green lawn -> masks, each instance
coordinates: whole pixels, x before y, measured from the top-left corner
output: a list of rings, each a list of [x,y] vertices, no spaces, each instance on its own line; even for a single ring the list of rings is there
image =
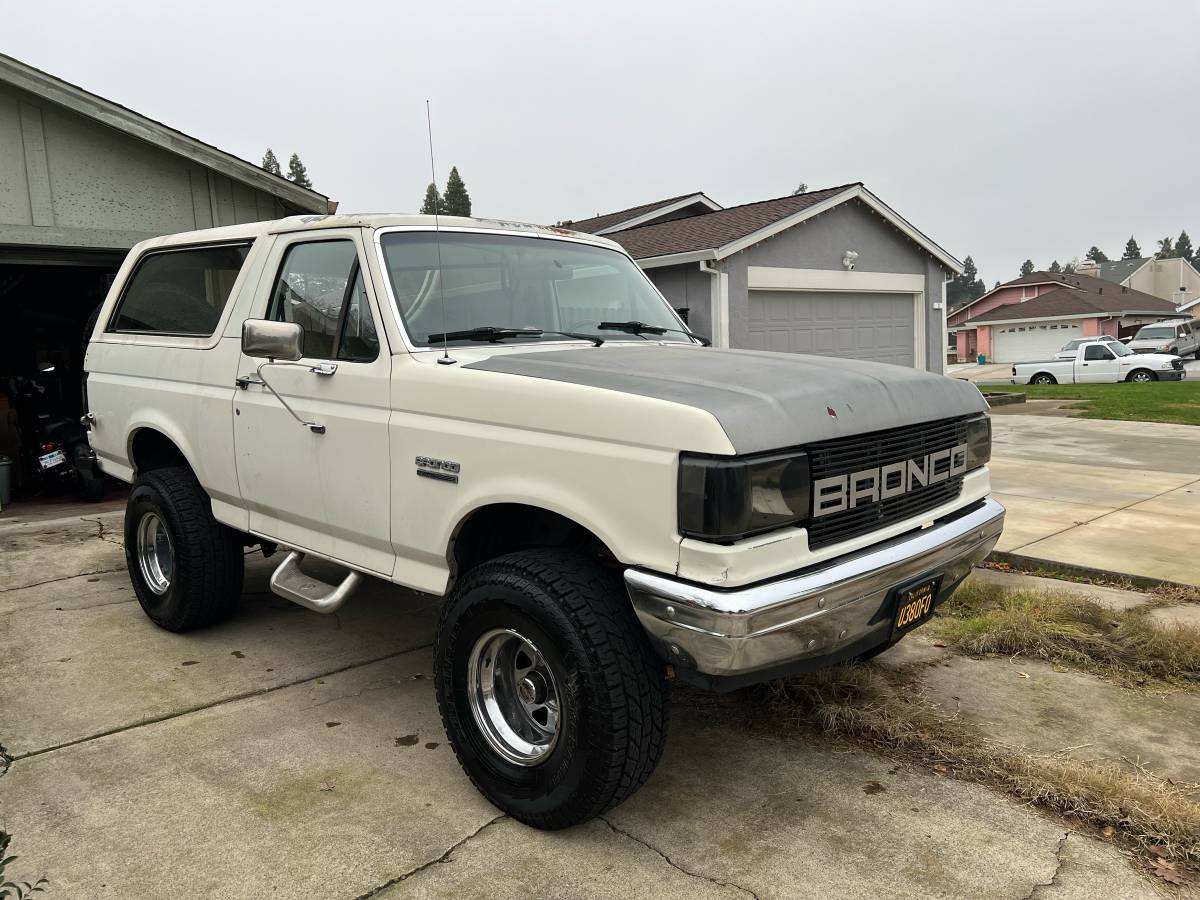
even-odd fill
[[[1200,380],[1195,381],[1169,382],[1067,385],[978,385],[983,392],[1024,392],[1028,399],[1076,399],[1087,402],[1074,407],[1081,410],[1081,417],[1091,418],[1173,423],[1200,426]]]

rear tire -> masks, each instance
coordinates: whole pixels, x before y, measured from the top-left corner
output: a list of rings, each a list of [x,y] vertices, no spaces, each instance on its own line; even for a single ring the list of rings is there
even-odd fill
[[[211,513],[210,500],[192,472],[184,466],[153,470],[136,478],[128,500],[124,525],[125,550],[128,570],[138,601],[151,620],[166,630],[180,632],[216,623],[234,612],[240,600],[244,570],[244,557],[239,534],[217,522]]]
[[[491,802],[517,820],[539,829],[563,829],[601,814],[633,794],[651,775],[663,751],[668,714],[668,691],[664,666],[655,656],[625,594],[619,574],[577,554],[558,550],[534,550],[509,554],[483,564],[460,578],[443,609],[435,654],[436,693],[445,730],[462,767],[478,790]],[[546,714],[538,700],[553,710]]]
[[[1057,384],[1057,379],[1052,375],[1048,373],[1039,373],[1032,378],[1030,383],[1037,385],[1048,385]]]

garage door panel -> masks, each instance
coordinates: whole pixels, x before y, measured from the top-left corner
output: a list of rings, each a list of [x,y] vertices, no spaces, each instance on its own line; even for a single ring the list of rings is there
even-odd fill
[[[991,357],[994,361],[1011,363],[1049,359],[1068,341],[1083,336],[1081,323],[1047,323],[1027,322],[993,326],[992,335],[993,340]]]
[[[750,291],[749,296],[748,327],[748,344],[753,349],[778,350],[885,362],[908,366],[915,365],[913,296],[909,294],[866,294],[776,291]]]

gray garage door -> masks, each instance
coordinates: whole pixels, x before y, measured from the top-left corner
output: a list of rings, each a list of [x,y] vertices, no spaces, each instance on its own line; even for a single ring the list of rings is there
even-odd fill
[[[914,366],[914,302],[912,294],[794,292],[754,290],[749,293],[749,347],[755,349],[844,357]]]

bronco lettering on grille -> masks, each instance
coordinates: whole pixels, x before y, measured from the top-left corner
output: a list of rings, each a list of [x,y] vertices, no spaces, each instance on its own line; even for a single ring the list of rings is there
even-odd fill
[[[813,518],[820,517],[853,509],[868,503],[877,503],[906,493],[915,489],[935,484],[966,472],[968,445],[961,444],[954,447],[928,454],[922,458],[911,459],[841,475],[822,478],[813,481]]]

